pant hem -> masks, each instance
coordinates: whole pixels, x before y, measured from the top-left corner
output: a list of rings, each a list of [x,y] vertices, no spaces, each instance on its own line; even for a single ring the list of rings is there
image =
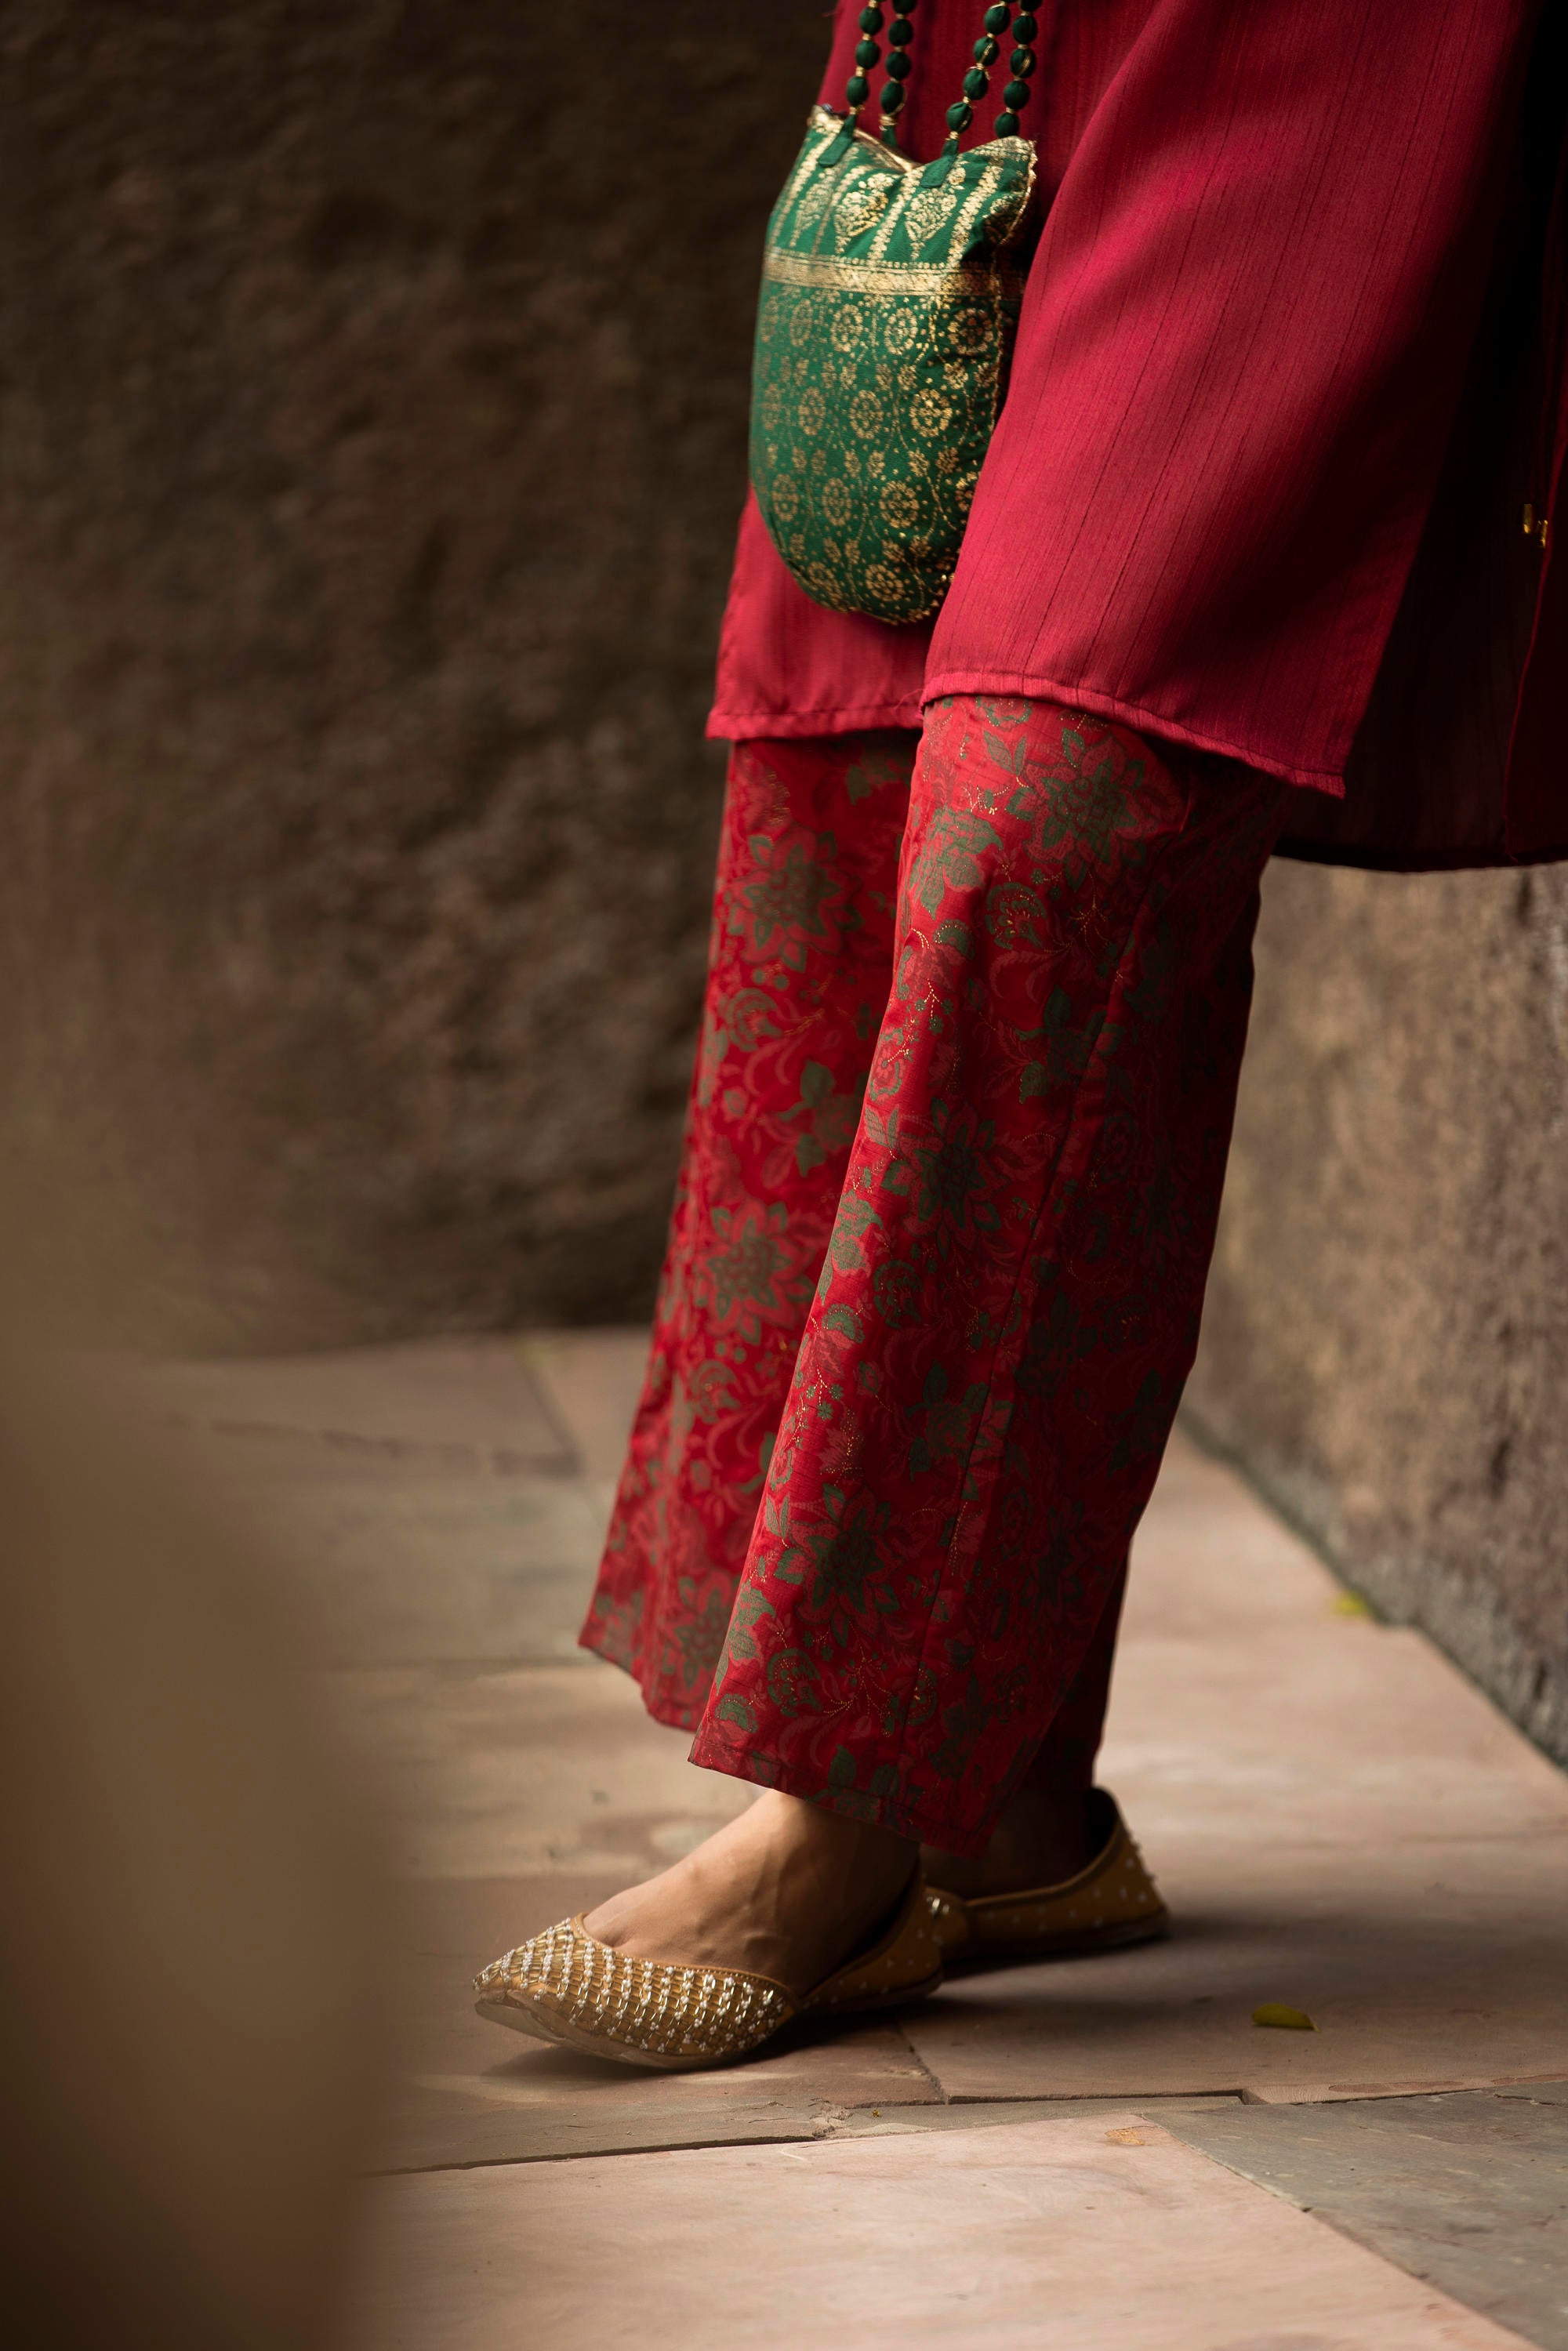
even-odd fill
[[[737,1748],[699,1730],[690,1754],[692,1764],[812,1802],[841,1816],[879,1828],[918,1844],[927,1844],[963,1858],[978,1858],[988,1847],[995,1823],[963,1828],[916,1802],[906,1802],[894,1797],[876,1797],[832,1783],[815,1769],[785,1765],[770,1755]]]

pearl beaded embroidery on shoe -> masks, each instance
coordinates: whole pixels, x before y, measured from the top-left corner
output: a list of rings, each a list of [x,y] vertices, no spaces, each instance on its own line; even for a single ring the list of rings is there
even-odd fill
[[[474,1981],[482,2002],[509,2005],[533,2014],[547,2033],[553,2021],[654,2056],[708,2061],[744,2054],[775,2032],[795,2012],[796,2004],[783,1988],[746,1971],[630,1959],[596,1941],[576,1917],[559,1922],[490,1963]]]

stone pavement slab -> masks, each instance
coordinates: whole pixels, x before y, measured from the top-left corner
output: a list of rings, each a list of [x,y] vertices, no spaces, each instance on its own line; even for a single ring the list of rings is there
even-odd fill
[[[602,1510],[519,1341],[511,1338],[431,1341],[314,1357],[152,1366],[145,1381],[155,1410],[185,1434],[208,1472],[235,1490],[270,1534],[278,1557],[298,1562],[302,1602],[326,1660],[361,1665],[587,1661],[575,1645],[584,1588],[602,1541]]]
[[[503,1473],[547,1467],[570,1471],[578,1466],[571,1441],[550,1410],[522,1340],[503,1336],[432,1340],[304,1356],[160,1364],[146,1367],[146,1384],[170,1420],[201,1438],[217,1465],[242,1477],[284,1462],[292,1476],[352,1465],[417,1470],[423,1466]]]
[[[645,2075],[510,2039],[472,2015],[468,1981],[479,1964],[533,1929],[670,1862],[750,1799],[741,1784],[688,1767],[686,1736],[649,1721],[630,1682],[574,1648],[643,1364],[640,1333],[428,1343],[292,1364],[172,1366],[155,1394],[234,1491],[285,1535],[325,1635],[338,1714],[390,1793],[405,1887],[392,1959],[402,2063],[378,2144],[382,2168],[432,2173],[383,2190],[442,2273],[410,2287],[409,2310],[434,2312],[423,2334],[395,2316],[377,2341],[482,2342],[498,2307],[514,2339],[516,2301],[467,2308],[473,2273],[504,2282],[540,2210],[477,2183],[692,2163],[695,2147],[740,2197],[831,2147],[967,2144],[1102,2125],[1118,2101],[1224,2158],[1193,2179],[1248,2173],[1559,2351],[1545,2239],[1563,2150],[1545,2138],[1474,2157],[1403,2116],[1462,2115],[1427,2095],[1448,2084],[1516,2084],[1517,2115],[1558,2110],[1529,2083],[1567,2072],[1568,1786],[1420,1636],[1358,1615],[1315,1558],[1225,1468],[1177,1439],[1139,1537],[1104,1765],[1177,1915],[1166,1945],[956,1982],[934,2001],[838,2035],[805,2032],[755,2065],[713,2075]],[[1183,2292],[1209,2331],[1166,2333],[1151,2288],[1093,2334],[1094,2283],[1075,2252],[1039,2290],[1065,2282],[1072,2326],[1048,2340],[1278,2351],[1504,2339],[1448,2332],[1448,2304],[1387,2306],[1374,2296],[1308,2322],[1287,2294],[1260,2318],[1213,2273]],[[932,2231],[968,2260],[986,2211],[1012,2211],[1023,2192],[977,2158],[939,2177]],[[615,2226],[607,2189],[570,2269],[616,2342],[615,2273],[591,2274]],[[917,2168],[851,2180],[896,2217],[925,2195]],[[995,2340],[1024,2340],[1024,2276],[1005,2252]],[[1260,2000],[1305,2008],[1322,2030],[1291,2034],[1250,2024]],[[929,2295],[933,2342],[974,2340],[945,2285]],[[834,2293],[853,2266],[847,2223],[830,2225],[824,2276]],[[831,2309],[769,2282],[770,2311]],[[1138,2206],[1157,2252],[1172,2200]],[[1082,2248],[1098,2227],[1060,2203]],[[706,2316],[690,2342],[720,2339]]]
[[[467,1978],[444,1985],[454,2001],[443,2045],[428,2028],[386,2112],[371,2161],[380,2171],[411,2171],[759,2140],[802,2140],[836,2132],[848,2116],[941,2108],[939,2090],[893,2026],[869,2021],[849,2029],[796,2032],[763,2072],[744,2068],[666,2075],[606,2064],[506,2033],[473,2014]]]
[[[507,2033],[473,2012],[472,1980],[478,1968],[543,1920],[590,1907],[624,1879],[612,1875],[474,1882],[444,1881],[404,1888],[399,1924],[402,2068],[380,2131],[374,2162],[392,2170],[755,2139],[810,2138],[849,2115],[938,2103],[941,2093],[894,2024],[870,2018],[850,2030],[799,2027],[763,2070],[748,2067],[691,2074],[665,2074],[608,2064]]]
[[[617,1485],[647,1362],[649,1340],[646,1329],[623,1327],[528,1333],[520,1342],[532,1374],[557,1425],[566,1432],[583,1471],[601,1497],[606,1513]]]
[[[1468,2093],[1295,2108],[1188,2107],[1169,2115],[1168,2126],[1187,2142],[1314,2213],[1548,2351],[1568,2351],[1568,2080],[1531,2089]]]
[[[1542,2078],[1568,2073],[1568,1896],[1560,1863],[1545,1867],[1539,1838],[1518,1836],[1359,1853],[1350,1844],[1276,1847],[1233,1839],[1155,1847],[1177,1926],[1170,1941],[1122,1953],[959,1980],[904,2019],[913,2047],[953,2098],[1239,2091],[1254,2098],[1313,2099]],[[1267,2001],[1303,2010],[1320,2029],[1312,2033],[1256,2027],[1251,2012]]]
[[[1071,2099],[980,2101],[852,2110],[837,2115],[821,2135],[851,2137],[904,2135],[920,2131],[986,2128],[1074,2118],[1096,2118],[1132,2102],[1101,2097]],[[1134,2111],[1175,2128],[1170,2117],[1240,2112],[1243,2103],[1238,2093],[1160,2096],[1137,2100]]]
[[[332,1680],[340,1719],[366,1757],[379,1767],[400,1824],[401,1865],[408,1876],[431,1879],[536,1876],[556,1870],[608,1875],[606,1891],[668,1865],[750,1802],[750,1791],[730,1779],[690,1768],[687,1736],[651,1722],[627,1678],[596,1660],[476,1673],[402,1667],[339,1673]]]
[[[1261,2188],[1217,2165],[1145,2117],[1113,2107],[1095,2117],[921,2136],[739,2147],[479,2169],[382,2183],[374,2190],[343,2351],[499,2351],[524,2337],[660,2351],[723,2345],[725,2351],[1509,2351],[1520,2339]]]
[[[598,1515],[579,1483],[557,1475],[367,1477],[361,1471],[298,1481],[273,1479],[256,1505],[279,1555],[299,1562],[307,1610],[318,1625],[322,1662],[354,1667],[548,1665],[587,1667],[591,1661],[576,1645],[584,1578],[599,1553]]]

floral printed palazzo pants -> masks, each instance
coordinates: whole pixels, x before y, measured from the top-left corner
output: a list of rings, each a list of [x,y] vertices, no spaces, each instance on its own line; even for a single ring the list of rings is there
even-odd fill
[[[964,1854],[983,1849],[1003,1800],[1042,1751],[1083,1785],[1097,1741],[1128,1541],[1149,1494],[1196,1344],[1249,1010],[1259,880],[1282,815],[1283,787],[1224,759],[1154,750],[1128,729],[1045,703],[956,698],[929,709],[925,733],[745,743],[733,752],[720,859],[705,1025],[649,1371],[583,1643],[631,1671],[657,1719],[695,1730],[692,1760]]]

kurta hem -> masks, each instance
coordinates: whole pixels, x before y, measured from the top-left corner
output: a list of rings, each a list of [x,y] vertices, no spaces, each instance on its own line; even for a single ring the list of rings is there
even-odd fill
[[[1021,673],[953,671],[925,681],[919,702],[823,707],[802,711],[737,713],[715,708],[705,729],[710,738],[734,742],[759,739],[814,739],[886,727],[920,730],[925,705],[957,694],[1047,701],[1133,726],[1137,732],[1233,760],[1257,772],[1273,775],[1294,786],[1343,799],[1345,787],[1339,772],[1286,764],[1268,753],[1195,729],[1149,706],[1090,687]]]
[[[887,728],[902,728],[918,732],[922,723],[922,706],[917,697],[898,702],[852,706],[831,705],[817,709],[734,713],[716,708],[710,714],[705,732],[709,738],[733,742],[759,739],[810,739]]]

